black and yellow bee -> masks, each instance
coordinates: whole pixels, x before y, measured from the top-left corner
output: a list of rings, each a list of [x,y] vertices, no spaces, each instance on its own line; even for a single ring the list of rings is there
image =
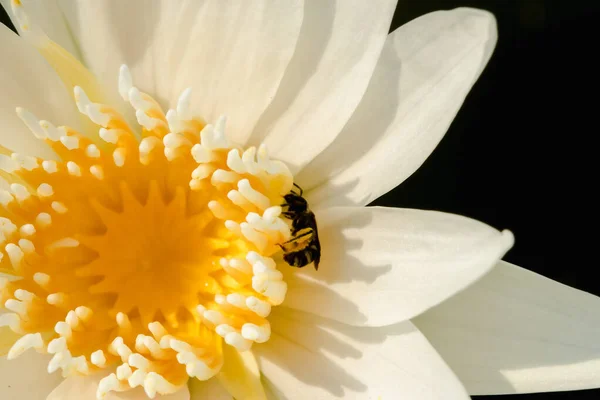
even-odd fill
[[[300,268],[312,263],[317,271],[322,253],[318,235],[317,225],[314,213],[310,210],[307,201],[302,197],[303,191],[298,185],[294,184],[295,188],[284,196],[285,203],[281,205],[283,209],[282,215],[286,217],[292,221],[292,238],[283,244],[279,244],[284,253],[284,259],[290,266]]]

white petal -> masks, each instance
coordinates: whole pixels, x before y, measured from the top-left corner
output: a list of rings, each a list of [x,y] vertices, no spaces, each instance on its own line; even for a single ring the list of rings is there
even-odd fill
[[[287,400],[299,399],[326,400],[334,398],[355,399],[442,399],[447,400],[468,399],[465,389],[424,337],[409,321],[383,328],[364,328],[352,327],[318,318],[279,309],[270,316],[274,332],[269,342],[254,348],[263,374],[276,393],[282,393]]]
[[[57,0],[21,0],[22,5],[26,11],[29,22],[41,28],[48,37],[71,53],[77,57],[79,53],[78,49],[69,31],[61,10],[58,5]],[[18,32],[22,34],[20,24],[16,21],[10,4],[12,0],[0,0],[0,2],[10,17]]]
[[[316,212],[322,251],[322,259],[318,272],[308,266],[300,270],[285,268],[288,290],[284,305],[350,324],[380,326],[407,320],[436,305],[464,288],[485,274],[514,243],[511,232],[502,233],[478,221],[455,215],[431,211],[372,207],[366,208],[330,208]]]
[[[176,2],[169,0],[152,0],[85,2],[71,2],[64,2],[63,9],[82,50],[83,57],[89,67],[112,88],[116,88],[119,64],[126,63],[131,67],[134,84],[154,96],[165,105],[174,106],[179,95],[188,87],[192,87],[192,109],[206,121],[213,122],[221,115],[228,116],[228,132],[235,140],[243,142],[274,95],[295,48],[302,21],[303,1],[287,1],[263,0],[252,2],[223,2],[219,0]]]
[[[190,48],[182,60],[173,95],[178,96],[180,91],[189,86],[195,91],[192,104],[197,112],[208,121],[214,121],[221,115],[227,115],[228,136],[238,143],[245,143],[260,116],[273,99],[286,69],[295,50],[302,23],[304,1],[291,1],[263,0],[248,2],[225,2],[214,0],[207,2],[201,10],[191,33]]]
[[[500,262],[489,274],[466,290],[417,318],[413,321],[423,332],[465,385],[471,394],[503,394],[570,390],[600,387],[600,298],[564,285],[508,263]]]
[[[232,396],[225,389],[218,381],[216,378],[214,378],[207,381],[202,381],[195,379],[190,379],[189,385],[190,395],[190,400],[233,400]]]
[[[274,157],[284,160],[296,170],[303,166],[330,144],[348,120],[364,94],[389,30],[390,23],[397,0],[336,0],[332,1],[312,0],[305,3],[303,24],[297,48],[273,102],[262,117],[252,137],[254,144],[261,142],[266,136],[266,144]]]
[[[0,54],[7,54],[0,63],[0,114],[0,144],[20,153],[53,158],[53,153],[46,144],[35,138],[14,111],[17,106],[25,108],[41,119],[49,120],[56,125],[64,125],[75,126],[79,119],[72,97],[54,71],[40,54],[24,40],[2,25],[0,29]]]
[[[58,0],[68,26],[79,46],[83,62],[99,79],[103,85],[109,99],[116,105],[123,105],[117,90],[119,69],[122,64],[127,64],[131,69],[135,86],[141,90],[154,96],[164,105],[168,103],[176,71],[183,56],[200,2],[189,2],[153,0],[130,0],[126,2],[115,0],[96,1]]]
[[[495,19],[487,12],[470,9],[458,9],[453,11],[441,11],[425,15],[397,29],[389,38],[372,81],[355,113],[336,141],[300,173],[297,180],[306,190],[322,184],[307,194],[312,204],[335,205],[365,205],[398,185],[415,171],[426,159],[441,139],[491,55],[497,38]]]
[[[49,393],[61,382],[62,378],[58,372],[51,375],[47,373],[47,367],[50,357],[46,355],[42,355],[30,350],[13,360],[8,360],[4,357],[0,357],[0,399],[5,400],[44,400]]]
[[[67,378],[49,394],[46,400],[95,400],[98,383],[103,377],[107,375],[106,372],[101,372],[94,375],[88,376],[76,376]],[[147,400],[148,397],[142,388],[139,387],[135,389],[123,392],[111,392],[103,399],[108,400]],[[157,395],[154,399],[167,400],[190,400],[190,395],[187,386],[185,386],[175,393],[167,395]]]

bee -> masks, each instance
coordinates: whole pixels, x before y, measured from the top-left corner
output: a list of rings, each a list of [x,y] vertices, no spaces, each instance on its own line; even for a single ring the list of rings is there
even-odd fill
[[[321,254],[321,248],[318,235],[317,225],[314,213],[310,210],[307,201],[302,197],[303,191],[298,185],[294,183],[294,187],[289,193],[284,196],[285,203],[281,205],[283,209],[282,215],[286,217],[292,221],[292,238],[278,246],[284,251],[284,259],[290,266],[300,268],[313,263],[315,270],[318,270]]]

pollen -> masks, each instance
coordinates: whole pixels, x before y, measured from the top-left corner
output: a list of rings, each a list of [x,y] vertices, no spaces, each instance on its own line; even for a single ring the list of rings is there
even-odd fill
[[[50,146],[58,158],[46,160],[22,155],[0,146],[0,175],[10,184],[0,194],[0,273],[0,300],[7,312],[0,314],[0,323],[21,336],[7,353],[10,360],[31,349],[52,355],[47,372],[60,371],[64,377],[105,372],[96,394],[100,400],[110,392],[142,387],[150,398],[175,392],[190,379],[208,380],[217,374],[224,362],[223,346],[232,346],[241,352],[270,339],[271,328],[267,319],[273,307],[282,303],[288,288],[276,266],[282,262],[279,244],[290,239],[290,223],[282,214],[283,196],[291,190],[294,179],[284,163],[270,158],[265,146],[243,149],[227,139],[225,117],[208,123],[195,116],[190,104],[191,90],[183,91],[175,108],[165,113],[157,101],[134,86],[128,67],[122,66],[119,72],[119,94],[133,109],[138,125],[131,126],[119,112],[107,104],[95,103],[80,86],[73,89],[78,111],[94,124],[96,131],[82,131],[41,120],[25,109],[17,108],[17,114],[37,138]]]

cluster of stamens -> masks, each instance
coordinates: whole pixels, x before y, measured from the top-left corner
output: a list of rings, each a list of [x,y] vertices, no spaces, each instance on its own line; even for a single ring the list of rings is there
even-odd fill
[[[158,102],[135,87],[128,69],[121,67],[118,92],[134,109],[141,132],[133,130],[114,108],[90,101],[84,90],[76,86],[74,94],[78,110],[100,128],[97,132],[84,134],[66,126],[57,127],[20,108],[16,112],[34,135],[52,148],[59,158],[51,161],[13,153],[0,147],[0,174],[11,186],[0,194],[0,260],[0,299],[8,311],[0,315],[0,326],[7,326],[20,336],[8,354],[11,359],[32,348],[53,355],[47,371],[61,370],[64,377],[106,371],[97,392],[99,400],[109,393],[142,386],[149,397],[176,392],[190,377],[206,381],[218,373],[223,363],[222,345],[231,345],[241,352],[269,339],[271,330],[267,319],[272,307],[282,302],[288,289],[276,264],[278,244],[290,239],[289,221],[281,217],[282,196],[290,191],[294,180],[284,163],[270,159],[264,146],[242,150],[227,140],[224,117],[209,126],[192,114],[189,89],[181,95],[176,107],[164,114]]]

